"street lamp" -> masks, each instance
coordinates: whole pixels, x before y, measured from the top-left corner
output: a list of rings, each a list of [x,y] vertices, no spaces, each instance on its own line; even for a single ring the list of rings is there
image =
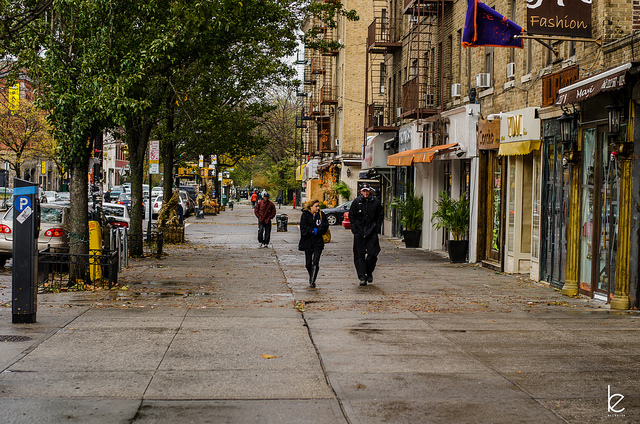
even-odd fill
[[[558,119],[560,126],[561,140],[563,144],[567,144],[571,143],[572,139],[572,133],[571,135],[572,127],[572,122],[574,118],[570,115],[568,113],[564,112]]]
[[[608,130],[609,136],[617,136],[620,131],[620,124],[622,112],[622,107],[615,102],[612,104],[606,106],[608,113]]]

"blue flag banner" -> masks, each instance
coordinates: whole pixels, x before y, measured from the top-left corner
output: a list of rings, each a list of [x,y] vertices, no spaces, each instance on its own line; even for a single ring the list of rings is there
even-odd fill
[[[468,0],[468,6],[463,34],[462,45],[466,47],[491,46],[500,47],[509,47],[522,48],[522,40],[514,37],[522,33],[522,28],[483,3],[476,0]]]

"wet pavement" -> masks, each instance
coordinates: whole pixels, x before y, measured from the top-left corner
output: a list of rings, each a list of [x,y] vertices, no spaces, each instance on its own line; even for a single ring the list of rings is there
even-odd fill
[[[270,248],[258,248],[256,223],[249,206],[241,204],[216,216],[187,220],[187,245],[166,246],[163,259],[134,259],[120,275],[118,289],[39,295],[38,324],[11,325],[11,311],[6,302],[11,269],[0,270],[0,335],[28,336],[29,340],[0,342],[0,421],[14,423],[67,422],[126,423],[226,422],[233,423],[514,423],[601,423],[631,423],[640,421],[640,318],[636,311],[610,311],[604,303],[580,297],[568,298],[546,285],[521,276],[505,275],[473,265],[451,265],[441,253],[405,248],[396,240],[383,237],[381,255],[372,285],[359,288],[352,261],[350,231],[332,226],[333,239],[322,256],[316,290],[308,287],[303,254],[297,250],[299,212],[288,208],[289,232],[273,232]]]

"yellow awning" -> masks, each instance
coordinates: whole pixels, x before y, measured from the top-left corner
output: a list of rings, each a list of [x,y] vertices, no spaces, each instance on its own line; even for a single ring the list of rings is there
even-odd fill
[[[452,144],[434,146],[430,147],[427,152],[419,153],[414,156],[414,163],[431,163],[435,155],[444,153],[448,150],[457,146],[459,143],[450,143]]]
[[[304,167],[307,166],[304,164],[299,166],[296,169],[295,176],[296,174],[296,180],[301,181],[302,181]]]
[[[509,142],[501,142],[500,145],[498,154],[502,156],[525,155],[535,150],[540,150],[541,140],[525,140],[527,141]]]

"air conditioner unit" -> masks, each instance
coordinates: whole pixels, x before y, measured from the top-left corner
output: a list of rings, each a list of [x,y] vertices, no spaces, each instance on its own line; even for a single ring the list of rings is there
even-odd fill
[[[507,64],[506,73],[507,78],[511,78],[515,77],[515,63],[513,62]]]
[[[413,22],[417,22],[418,20],[418,16],[410,15],[408,17],[408,21],[409,23]]]
[[[451,97],[461,97],[461,83],[451,84]]]
[[[487,73],[481,73],[476,75],[476,87],[479,88],[489,88],[491,85],[491,74]]]
[[[402,109],[403,108],[399,107],[395,109],[397,109],[397,114],[396,116],[398,117],[402,115]]]

